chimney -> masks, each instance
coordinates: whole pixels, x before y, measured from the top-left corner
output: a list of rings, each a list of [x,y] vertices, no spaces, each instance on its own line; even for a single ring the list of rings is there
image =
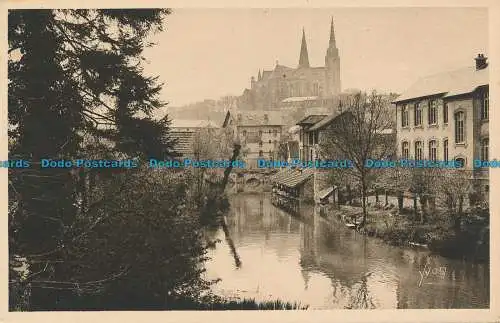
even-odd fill
[[[488,65],[487,61],[487,57],[484,56],[484,54],[477,54],[479,55],[475,58],[476,66],[476,70],[480,70],[486,68]]]

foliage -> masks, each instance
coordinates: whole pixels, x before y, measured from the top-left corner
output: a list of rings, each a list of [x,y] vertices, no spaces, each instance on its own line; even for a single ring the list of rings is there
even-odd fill
[[[166,308],[179,299],[198,299],[211,283],[201,279],[205,246],[201,243],[197,204],[193,203],[190,179],[182,177],[180,173],[163,173],[150,169],[43,169],[37,164],[28,169],[9,169],[9,247],[11,263],[21,257],[26,268],[23,275],[10,268],[11,309],[24,310]],[[173,144],[168,135],[168,119],[155,120],[151,117],[154,111],[164,106],[158,97],[161,86],[154,77],[143,75],[141,54],[151,33],[159,31],[169,10],[9,10],[9,159],[22,158],[36,161],[42,158],[87,159],[164,158],[172,155]]]
[[[323,157],[333,159],[347,159],[353,162],[353,168],[349,169],[335,170],[340,172],[332,180],[341,183],[347,180],[353,182],[361,187],[363,211],[363,226],[367,216],[366,203],[367,191],[374,180],[373,169],[366,166],[366,160],[371,159],[381,160],[393,155],[394,143],[394,138],[391,134],[387,135],[383,132],[394,128],[390,110],[390,102],[388,97],[375,92],[368,94],[359,92],[342,98],[340,102],[343,112],[335,118],[331,125],[325,130],[320,139],[320,150]]]

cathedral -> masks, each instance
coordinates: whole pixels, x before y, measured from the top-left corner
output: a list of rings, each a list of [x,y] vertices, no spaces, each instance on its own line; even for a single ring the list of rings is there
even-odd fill
[[[288,103],[296,104],[296,103],[309,101],[313,105],[317,105],[319,100],[323,102],[325,99],[332,98],[340,94],[341,89],[340,78],[340,59],[338,49],[336,45],[333,20],[332,18],[330,29],[329,45],[325,57],[325,65],[320,67],[310,67],[307,46],[304,29],[303,29],[298,66],[294,68],[281,65],[276,62],[274,70],[267,70],[259,71],[257,77],[251,77],[251,88],[245,90],[241,98],[240,104],[240,108],[244,110],[279,110]]]

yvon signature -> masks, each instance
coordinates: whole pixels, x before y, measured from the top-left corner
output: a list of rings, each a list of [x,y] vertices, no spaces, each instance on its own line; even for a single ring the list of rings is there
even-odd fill
[[[432,267],[427,264],[426,264],[423,270],[419,270],[420,278],[418,286],[419,288],[423,283],[424,279],[426,279],[430,276],[437,277],[445,280],[447,268],[443,266],[431,268]]]

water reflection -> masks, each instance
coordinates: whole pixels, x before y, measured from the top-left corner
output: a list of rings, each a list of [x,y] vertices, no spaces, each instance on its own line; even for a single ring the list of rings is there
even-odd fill
[[[311,309],[351,308],[356,309],[385,308],[487,308],[489,304],[489,269],[486,265],[446,259],[426,252],[389,246],[379,240],[360,235],[339,223],[330,224],[322,218],[314,207],[303,208],[299,217],[291,216],[271,205],[269,196],[244,194],[232,197],[230,213],[227,218],[227,227],[243,265],[237,270],[229,247],[225,242],[222,230],[212,234],[223,241],[208,255],[213,258],[205,264],[209,278],[222,278],[221,282],[215,287],[215,291],[226,296],[254,297],[258,300],[278,299],[309,304]],[[446,268],[445,272],[437,270],[433,268]]]

